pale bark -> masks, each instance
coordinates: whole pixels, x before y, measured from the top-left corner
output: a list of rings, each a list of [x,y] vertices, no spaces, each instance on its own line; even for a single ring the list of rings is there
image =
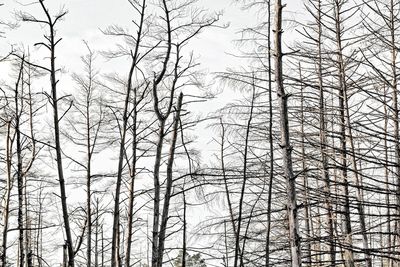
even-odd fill
[[[343,55],[342,40],[342,26],[340,14],[342,2],[336,1],[335,4],[335,13],[336,35],[337,52],[338,70],[340,90],[340,103],[342,130],[342,142],[346,144],[346,126],[347,128],[347,135],[350,146],[350,155],[352,162],[357,190],[357,203],[360,220],[361,233],[363,240],[363,245],[365,253],[366,266],[371,267],[372,265],[367,236],[366,231],[365,219],[360,186],[360,181],[357,164],[355,156],[355,150],[353,138],[352,129],[349,106],[348,103],[348,90],[345,66]],[[346,261],[350,267],[354,265],[354,259],[352,259],[352,252],[347,252],[348,257]],[[342,165],[343,172],[347,172],[347,165]],[[342,153],[344,153],[343,157],[347,157],[347,150],[343,149]],[[348,214],[346,220],[349,220],[346,224],[350,224],[350,214]],[[350,233],[346,232],[349,239],[351,236],[351,230]],[[345,196],[348,198],[348,188]],[[348,187],[348,182],[345,183]],[[347,209],[346,213],[350,211]]]
[[[350,214],[349,186],[347,167],[347,154],[346,131],[346,120],[344,98],[344,92],[343,88],[345,81],[344,77],[342,77],[343,72],[342,71],[343,67],[339,67],[338,71],[339,81],[339,100],[340,122],[340,139],[341,171],[341,175],[343,180],[344,186],[344,194],[345,202],[343,214],[344,215],[343,226],[343,231],[345,239],[344,242],[345,247],[344,249],[345,267],[355,267],[353,251],[352,249],[353,243],[352,230]],[[341,53],[340,41],[341,39],[341,29],[339,13],[340,6],[338,1],[335,1],[334,5],[336,38],[338,54]],[[339,59],[337,60],[342,63],[344,62]]]
[[[297,213],[296,190],[295,178],[293,172],[292,159],[291,155],[292,149],[290,142],[288,112],[288,103],[287,105],[288,96],[285,91],[283,80],[283,72],[282,59],[283,55],[282,50],[282,11],[283,7],[280,0],[275,1],[275,25],[274,30],[275,40],[275,77],[277,89],[277,94],[279,102],[280,121],[281,139],[281,143],[283,162],[283,170],[286,181],[287,193],[287,207],[289,226],[289,241],[291,257],[291,263],[292,267],[299,267],[302,265],[301,256],[301,249],[299,231],[299,226]]]
[[[7,175],[6,182],[6,192],[4,202],[3,218],[2,241],[1,260],[2,266],[6,266],[7,260],[7,249],[8,233],[10,205],[10,200],[13,183],[11,171],[12,163],[12,145],[13,141],[11,135],[11,121],[7,121],[6,125],[7,130],[6,141],[6,177]]]
[[[305,207],[304,212],[304,217],[305,215],[304,221],[305,229],[304,229],[306,236],[309,240],[306,244],[306,258],[305,262],[311,266],[312,260],[311,256],[312,254],[311,239],[312,237],[310,229],[310,214],[311,214],[308,183],[307,166],[306,158],[305,141],[305,131],[304,126],[305,122],[304,109],[304,90],[302,73],[301,69],[301,65],[299,62],[300,88],[300,100],[301,120],[300,118],[301,126],[301,167],[302,165],[301,171],[304,172],[303,178],[304,194],[304,203]]]
[[[400,149],[399,118],[398,95],[398,84],[397,61],[398,49],[396,45],[396,35],[397,26],[395,23],[398,19],[396,15],[395,5],[394,0],[390,0],[390,31],[391,39],[390,37],[391,59],[392,83],[392,109],[393,113],[392,118],[392,122],[394,127],[393,132],[395,152],[395,160],[396,164],[395,173],[396,183],[397,185],[396,192],[397,216],[400,216]],[[400,244],[400,228],[399,230],[400,219],[396,219],[396,232],[395,243]],[[397,250],[400,251],[400,249]]]
[[[329,240],[328,241],[328,250],[329,252],[328,261],[331,266],[335,265],[336,254],[335,253],[335,241],[334,236],[333,217],[334,217],[333,213],[331,196],[330,179],[328,168],[328,163],[326,147],[327,147],[327,141],[326,136],[327,134],[325,118],[325,101],[324,90],[322,64],[322,11],[321,0],[318,0],[317,16],[318,32],[318,55],[317,72],[318,78],[319,100],[319,134],[320,144],[321,164],[321,168],[322,178],[324,182],[325,203],[325,207],[327,211],[326,220],[328,231]]]

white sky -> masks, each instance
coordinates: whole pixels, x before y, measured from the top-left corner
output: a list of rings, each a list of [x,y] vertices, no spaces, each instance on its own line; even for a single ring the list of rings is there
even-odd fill
[[[80,66],[80,56],[85,52],[82,40],[87,40],[94,49],[105,49],[110,47],[106,40],[111,40],[99,31],[113,24],[128,26],[134,13],[126,0],[47,0],[46,4],[53,13],[63,7],[69,11],[64,21],[59,24],[59,33],[63,40],[59,48],[63,51],[58,55],[61,63],[67,70],[75,69]],[[228,29],[211,29],[204,31],[194,48],[195,54],[201,55],[201,61],[203,66],[208,68],[212,71],[221,71],[231,64],[232,58],[225,53],[236,51],[232,40],[238,37],[237,32],[245,26],[253,25],[257,19],[254,14],[240,9],[240,5],[235,4],[233,0],[200,0],[198,5],[213,12],[224,11],[221,22],[230,24]],[[7,43],[12,44],[24,43],[26,46],[42,40],[42,33],[38,26],[24,23],[20,28],[7,34],[7,39],[1,41],[1,51],[8,50]],[[0,19],[10,18],[10,11],[24,10],[40,17],[42,12],[37,4],[25,6],[32,1],[28,0],[5,0],[5,6],[0,8]],[[287,6],[286,11],[302,12],[302,0],[286,0]],[[288,13],[287,18],[293,16]]]

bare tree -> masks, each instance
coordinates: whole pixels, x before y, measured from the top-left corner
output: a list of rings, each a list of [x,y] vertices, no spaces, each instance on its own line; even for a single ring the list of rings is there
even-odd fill
[[[142,38],[142,32],[144,25],[146,0],[143,0],[141,3],[134,1],[129,2],[135,10],[137,10],[140,19],[138,24],[136,24],[138,28],[134,47],[131,53],[131,64],[128,77],[127,87],[122,118],[122,124],[120,130],[121,139],[119,148],[118,165],[114,204],[113,224],[112,241],[111,256],[112,266],[121,266],[119,251],[120,242],[119,238],[120,212],[120,207],[119,209],[120,201],[119,197],[120,195],[123,169],[125,146],[125,140],[127,132],[129,105],[134,86],[133,83],[133,77],[140,59],[139,56],[140,46]],[[127,253],[126,257],[129,258],[130,242],[127,248]],[[128,240],[130,241],[131,232],[128,231]],[[111,35],[118,35],[118,33],[111,33]],[[128,228],[132,227],[130,221]],[[127,259],[127,263],[129,264],[129,259]]]
[[[295,267],[301,266],[302,262],[301,259],[301,250],[297,212],[298,208],[296,201],[296,190],[295,177],[293,173],[291,153],[292,149],[290,142],[288,114],[288,106],[287,104],[288,96],[285,92],[283,80],[283,71],[282,60],[283,56],[282,49],[282,11],[283,7],[280,0],[275,1],[275,21],[274,30],[275,34],[274,38],[275,46],[275,77],[279,102],[280,116],[281,141],[280,145],[282,149],[283,161],[283,169],[287,185],[287,204],[289,227],[289,233],[291,256],[292,266]]]
[[[57,85],[58,83],[57,74],[58,70],[56,66],[56,48],[62,39],[56,37],[55,27],[60,20],[64,18],[67,13],[66,11],[61,11],[53,17],[45,5],[43,0],[39,0],[38,4],[39,4],[44,14],[44,19],[40,19],[25,13],[21,13],[20,16],[23,21],[36,23],[47,27],[48,31],[45,35],[45,41],[36,43],[35,45],[45,47],[48,51],[50,55],[49,58],[49,66],[43,66],[32,63],[27,63],[47,73],[50,77],[50,85],[51,91],[48,95],[48,99],[53,109],[54,143],[54,147],[56,155],[58,178],[64,226],[66,237],[66,242],[68,253],[68,266],[73,267],[75,263],[74,260],[74,254],[71,231],[68,208],[63,164],[62,155],[62,150],[60,138],[60,122],[67,111],[60,115],[59,104],[66,97],[59,97]]]

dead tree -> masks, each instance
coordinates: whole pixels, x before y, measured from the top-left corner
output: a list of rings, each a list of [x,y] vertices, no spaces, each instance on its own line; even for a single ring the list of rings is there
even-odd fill
[[[336,43],[337,47],[337,54],[339,85],[339,106],[341,117],[341,140],[342,144],[343,176],[345,179],[346,186],[348,186],[347,162],[347,138],[350,146],[350,154],[354,172],[357,191],[357,202],[361,229],[361,233],[363,240],[363,245],[366,256],[366,262],[367,266],[372,266],[371,258],[369,250],[369,245],[367,237],[364,212],[364,209],[361,197],[360,179],[355,156],[355,150],[352,131],[352,123],[351,125],[348,91],[348,86],[345,61],[343,53],[342,34],[343,28],[342,19],[342,15],[345,10],[343,10],[343,2],[339,1],[335,1],[334,6]],[[346,237],[351,239],[350,214],[346,215]],[[350,266],[354,265],[352,258],[352,252],[347,251],[348,258],[347,261]],[[346,213],[349,212],[349,207],[346,207]],[[346,197],[347,199],[349,197],[347,191],[347,195],[345,191]],[[347,202],[345,206],[349,205]]]
[[[11,121],[7,121],[6,124],[7,131],[6,138],[6,181],[6,189],[4,201],[3,218],[2,240],[1,253],[1,258],[2,266],[6,266],[7,262],[7,248],[8,232],[10,212],[10,205],[11,191],[13,186],[12,169],[11,170],[12,164],[12,150],[14,139],[13,135],[11,133]]]
[[[24,255],[25,251],[24,246],[24,216],[23,212],[24,198],[24,181],[22,171],[22,155],[21,132],[21,126],[20,121],[22,108],[19,106],[20,100],[19,94],[20,92],[20,85],[23,89],[23,74],[24,62],[25,60],[23,55],[20,65],[18,73],[18,77],[15,86],[14,90],[15,96],[14,102],[15,102],[15,123],[14,127],[16,134],[16,142],[17,164],[17,170],[16,174],[17,178],[18,204],[18,226],[19,236],[18,240],[19,250],[18,266],[23,267],[25,258]]]
[[[87,42],[84,42],[88,53],[80,58],[83,64],[83,71],[84,75],[73,73],[72,77],[77,86],[77,91],[74,98],[73,107],[71,111],[71,116],[67,117],[71,131],[64,132],[64,135],[76,146],[83,148],[84,152],[84,159],[80,160],[77,155],[68,158],[78,166],[79,170],[82,170],[86,179],[86,200],[85,219],[86,223],[83,227],[86,231],[86,259],[87,265],[91,267],[92,259],[92,246],[93,218],[92,198],[94,193],[92,189],[94,171],[92,166],[94,155],[98,153],[104,145],[104,140],[102,131],[105,124],[105,114],[101,96],[99,92],[99,72],[95,65],[96,53],[89,46]],[[83,241],[83,237],[85,231],[83,231],[74,253],[78,253],[80,245]]]
[[[75,263],[74,258],[74,253],[69,216],[65,182],[60,135],[60,122],[66,113],[59,115],[59,108],[60,102],[66,97],[58,97],[58,83],[57,74],[58,70],[56,66],[56,48],[62,39],[56,37],[55,29],[58,22],[65,17],[67,13],[66,11],[62,11],[54,16],[53,17],[45,5],[43,0],[39,0],[39,4],[44,14],[44,19],[40,19],[28,14],[20,14],[23,21],[36,23],[47,27],[48,31],[45,35],[45,41],[36,43],[37,46],[45,47],[48,51],[50,55],[49,56],[50,66],[43,66],[32,63],[27,63],[47,73],[50,77],[50,94],[47,95],[53,111],[54,141],[54,148],[56,155],[57,169],[63,218],[65,234],[66,234],[66,243],[68,254],[68,267],[74,267]]]
[[[163,13],[162,20],[165,25],[165,31],[162,33],[167,37],[160,42],[164,42],[166,46],[166,50],[162,55],[161,70],[155,74],[152,83],[153,108],[158,122],[158,126],[155,158],[153,172],[154,193],[153,202],[153,214],[151,267],[161,267],[164,254],[166,231],[169,213],[169,197],[172,186],[172,181],[168,182],[172,173],[172,167],[167,162],[167,186],[165,190],[163,208],[162,214],[160,214],[161,194],[161,181],[160,172],[162,165],[162,151],[168,125],[167,121],[171,114],[174,106],[175,94],[178,89],[183,90],[185,84],[180,82],[197,65],[194,61],[191,54],[187,64],[183,63],[182,49],[205,28],[213,26],[218,20],[218,16],[214,17],[203,17],[203,12],[192,12],[194,17],[189,16],[187,24],[173,25],[173,21],[179,21],[183,14],[192,7],[194,1],[184,1],[173,6],[169,6],[170,2],[162,0],[160,6]],[[166,94],[161,96],[160,92],[158,92],[166,89]],[[171,160],[171,152],[175,151],[170,149],[168,156]],[[177,110],[179,105],[175,105]]]
[[[173,167],[176,147],[177,139],[179,128],[180,115],[182,106],[183,93],[180,93],[177,104],[176,109],[176,113],[174,117],[174,121],[173,128],[172,137],[167,165],[167,176],[166,187],[164,197],[164,201],[162,213],[161,220],[158,246],[159,244],[157,259],[158,257],[158,267],[162,267],[165,243],[166,232],[167,230],[167,225],[169,217],[169,208],[173,186]]]
[[[287,206],[289,226],[289,237],[291,257],[292,267],[300,267],[302,263],[301,260],[301,250],[297,212],[298,209],[296,199],[296,188],[295,177],[293,172],[291,152],[293,151],[290,142],[290,133],[288,115],[288,96],[285,91],[283,79],[283,69],[282,60],[283,56],[282,47],[282,11],[283,7],[280,0],[275,1],[275,23],[274,27],[275,57],[275,78],[277,89],[277,94],[279,102],[281,141],[280,145],[282,150],[283,160],[283,168],[287,189]]]
[[[134,74],[137,70],[137,65],[140,59],[139,52],[142,39],[142,34],[145,16],[146,0],[143,0],[141,4],[132,1],[130,3],[139,14],[140,20],[138,24],[136,24],[138,28],[134,47],[131,53],[131,66],[128,75],[128,79],[122,117],[122,124],[120,128],[120,141],[118,159],[118,165],[115,192],[113,222],[111,256],[111,264],[113,267],[117,267],[121,266],[119,251],[120,244],[119,235],[120,231],[119,227],[120,223],[120,196],[122,179],[126,138],[129,115],[128,117],[129,109],[129,105],[133,91],[134,86],[133,83],[133,78]],[[126,250],[127,254],[126,257],[128,258],[126,263],[129,264],[131,237],[131,227],[132,222],[130,220],[128,227],[128,238]],[[108,33],[111,35],[119,35],[116,33]]]
[[[273,126],[273,102],[272,69],[272,63],[271,30],[271,26],[272,22],[271,17],[271,1],[268,1],[267,5],[268,21],[267,32],[268,62],[267,70],[268,74],[268,100],[269,108],[268,112],[269,124],[268,137],[270,157],[268,185],[267,213],[266,238],[265,265],[270,266],[270,246],[271,224],[272,195],[274,175],[274,149]]]

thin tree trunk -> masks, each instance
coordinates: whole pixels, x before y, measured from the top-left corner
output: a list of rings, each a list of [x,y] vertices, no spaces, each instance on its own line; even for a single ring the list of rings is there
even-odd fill
[[[25,246],[26,262],[29,267],[33,267],[33,252],[34,248],[32,245],[32,231],[30,230],[31,226],[31,219],[29,215],[29,206],[30,208],[29,198],[27,193],[28,189],[28,177],[27,175],[32,166],[36,158],[36,142],[34,134],[34,124],[33,120],[34,112],[32,97],[31,85],[32,83],[31,79],[32,75],[32,70],[28,64],[26,69],[27,73],[26,83],[23,78],[22,82],[27,86],[28,92],[27,91],[28,96],[27,98],[29,114],[29,120],[30,134],[31,144],[30,148],[31,152],[31,157],[29,161],[25,167],[22,174],[24,178],[25,214],[26,221],[25,242]]]
[[[227,199],[228,208],[230,217],[230,221],[232,225],[232,230],[235,236],[236,236],[236,227],[235,220],[233,212],[232,204],[228,183],[228,179],[226,174],[225,163],[225,127],[221,117],[220,121],[221,129],[221,146],[220,151],[221,163],[221,167],[224,183],[225,190],[225,194]]]
[[[326,148],[327,144],[326,134],[325,111],[325,102],[324,91],[322,65],[322,32],[323,34],[322,25],[322,11],[321,0],[318,0],[317,18],[318,30],[318,58],[317,73],[318,77],[319,97],[319,119],[320,125],[319,129],[320,147],[321,160],[322,166],[321,165],[322,178],[324,182],[325,206],[327,210],[326,221],[328,233],[328,248],[329,254],[328,261],[331,267],[335,265],[335,241],[334,237],[333,216],[332,202],[331,197],[330,184],[330,180],[328,168],[328,164]]]
[[[132,56],[132,62],[128,77],[127,89],[123,111],[123,119],[121,131],[121,141],[119,149],[119,154],[117,176],[115,196],[114,204],[113,225],[112,239],[111,260],[111,267],[118,267],[122,264],[119,259],[121,257],[118,254],[120,242],[119,237],[119,221],[120,217],[119,200],[121,188],[123,167],[124,156],[125,148],[125,142],[127,129],[128,117],[128,109],[131,96],[132,88],[132,80],[134,71],[135,71],[139,53],[139,49],[140,45],[145,13],[144,13],[146,5],[146,0],[144,0],[141,7],[140,20],[137,33],[135,49],[131,56]]]
[[[24,244],[25,250],[25,258],[26,266],[28,267],[32,267],[33,265],[32,253],[33,255],[31,240],[31,220],[29,215],[29,209],[30,205],[29,200],[27,193],[27,176],[24,175],[24,189],[25,215],[25,233],[24,238],[25,246]]]
[[[249,213],[247,217],[248,217],[247,223],[243,236],[243,240],[242,244],[241,251],[239,249],[240,255],[240,266],[243,267],[245,266],[244,261],[244,257],[246,249],[247,241],[251,239],[248,234],[249,234],[249,231],[251,224],[253,218],[257,218],[254,216],[254,212],[261,198],[264,194],[265,192],[265,188],[267,184],[266,180],[263,180],[263,184],[259,194],[257,194],[257,198],[254,200]],[[248,143],[249,138],[249,134],[251,131],[251,123],[253,115],[253,111],[255,106],[256,92],[255,78],[253,73],[252,82],[252,90],[253,88],[252,96],[251,111],[249,117],[248,124],[247,124],[246,143],[245,147],[249,148]],[[263,172],[263,176],[267,173]],[[246,160],[248,158],[247,154],[246,156]],[[246,164],[246,169],[247,167],[247,162]]]
[[[99,260],[99,202],[97,198],[96,199],[96,213],[95,230],[95,263],[95,267],[98,267],[99,266],[98,262],[99,262],[98,258]]]
[[[101,267],[104,267],[105,259],[105,254],[104,237],[104,231],[103,229],[104,227],[102,223],[101,228]]]
[[[62,151],[60,137],[60,121],[58,104],[59,100],[57,94],[57,87],[58,81],[56,77],[57,70],[56,67],[56,46],[61,39],[56,40],[55,35],[55,23],[67,13],[58,14],[55,19],[53,19],[44,4],[44,0],[38,0],[47,18],[47,22],[46,23],[49,28],[49,35],[45,38],[50,42],[47,46],[50,51],[50,69],[48,69],[50,74],[51,96],[51,102],[53,109],[53,115],[54,131],[55,141],[56,159],[61,202],[65,234],[66,234],[66,242],[68,253],[68,267],[74,267],[74,255],[72,238],[70,225],[65,183],[62,156]],[[36,22],[43,23],[40,21],[36,20]]]
[[[153,212],[153,221],[152,244],[152,263],[151,267],[158,267],[158,261],[159,239],[159,230],[160,208],[160,195],[161,197],[160,188],[160,179],[159,175],[161,164],[162,149],[163,145],[164,136],[165,120],[161,120],[160,123],[159,128],[157,145],[155,162],[154,167],[154,189]]]
[[[225,255],[223,256],[225,260],[224,261],[224,267],[229,267],[229,259],[228,242],[227,233],[227,229],[226,225],[227,223],[224,219],[224,241]]]
[[[25,258],[24,253],[25,252],[24,245],[24,214],[23,210],[24,200],[24,182],[22,170],[22,151],[21,142],[20,121],[20,117],[21,113],[19,103],[21,97],[22,97],[23,85],[23,75],[24,61],[24,57],[22,57],[18,76],[17,81],[15,87],[15,123],[16,141],[17,163],[17,170],[16,177],[17,175],[18,207],[18,231],[19,235],[18,239],[19,253],[18,267],[24,267],[24,262]],[[19,92],[20,82],[21,84],[21,95],[19,97]]]
[[[133,219],[134,193],[135,188],[136,168],[136,162],[137,158],[136,154],[137,150],[137,114],[138,116],[137,107],[137,93],[135,88],[134,92],[133,103],[134,101],[133,113],[132,132],[133,136],[132,145],[132,158],[130,178],[129,193],[128,213],[127,232],[126,242],[125,249],[125,266],[129,267],[130,265],[131,246],[132,242],[133,223]]]
[[[92,155],[91,132],[90,109],[90,92],[88,92],[86,98],[86,143],[86,155],[87,159],[86,168],[86,202],[87,208],[86,213],[87,219],[86,217],[87,223],[87,252],[86,250],[87,258],[87,266],[90,267],[91,265],[91,254],[92,246],[91,248],[92,227],[92,223],[91,192],[91,167]],[[91,87],[91,79],[90,82],[89,91]],[[88,71],[91,73],[91,70]]]
[[[160,102],[157,90],[167,70],[168,63],[170,59],[172,46],[172,34],[170,16],[170,12],[168,8],[166,0],[162,0],[162,3],[165,14],[165,20],[167,28],[167,49],[165,58],[164,58],[162,70],[158,76],[154,78],[152,91],[153,95],[154,110],[159,122],[159,129],[158,136],[155,159],[153,180],[154,184],[153,214],[153,223],[151,259],[151,267],[159,267],[159,262],[160,256],[159,258],[160,250],[160,243],[159,245],[160,235],[159,231],[160,223],[160,172],[162,152],[165,132],[165,126],[166,120],[170,114],[171,111],[174,93],[174,86],[171,90],[170,100],[166,114],[162,114],[159,106]],[[177,46],[178,51],[179,53],[179,48]]]
[[[11,138],[11,121],[7,121],[6,149],[6,160],[7,180],[5,202],[4,206],[3,215],[3,221],[2,244],[2,251],[1,258],[2,266],[6,266],[7,260],[7,249],[8,231],[9,215],[10,201],[12,186],[13,182],[12,181],[11,169],[12,151],[12,144],[13,142]]]
[[[38,224],[38,230],[36,238],[36,255],[38,263],[38,267],[42,267],[42,243],[43,245],[42,238],[42,217],[43,201],[42,197],[43,189],[42,184],[41,182],[39,189],[39,193],[38,200],[39,204],[38,217],[38,221],[37,226]]]
[[[268,86],[269,120],[268,138],[269,146],[270,159],[268,183],[268,189],[267,212],[266,240],[265,257],[265,266],[268,267],[270,266],[270,245],[271,223],[271,219],[272,197],[273,179],[274,175],[274,156],[273,123],[273,106],[272,83],[272,78],[271,41],[271,4],[270,0],[267,2],[268,8],[267,7],[268,19],[268,25],[267,29],[268,31],[267,35],[268,49]]]
[[[243,178],[239,202],[238,219],[235,241],[234,267],[238,267],[238,260],[239,256],[242,256],[244,252],[240,253],[240,238],[242,221],[243,205],[247,179],[248,179],[247,174],[248,149],[249,143],[249,139],[251,127],[251,123],[253,118],[254,103],[255,99],[255,95],[254,76],[253,79],[252,97],[249,117],[247,121],[245,139],[244,145],[243,168]],[[240,266],[244,265],[243,264],[243,257],[240,257]]]
[[[387,166],[385,168],[385,174],[386,194],[386,198],[385,200],[387,208],[386,213],[386,219],[387,221],[386,226],[387,238],[383,240],[387,240],[388,254],[390,257],[391,255],[392,244],[391,235],[391,214],[390,203],[391,205],[390,197],[390,193],[391,191],[389,183],[389,167]],[[389,160],[388,145],[388,132],[389,114],[388,110],[387,105],[384,105],[384,114],[385,118],[384,127],[384,145],[385,163],[388,164]],[[387,103],[387,90],[385,86],[384,91],[384,102]],[[390,267],[392,266],[392,260],[388,258],[387,261],[387,266]]]
[[[352,230],[350,214],[349,186],[347,168],[347,156],[346,133],[346,121],[344,97],[344,92],[343,88],[345,81],[342,76],[342,67],[339,67],[338,71],[339,81],[339,99],[340,121],[340,139],[341,145],[340,149],[341,159],[341,163],[342,177],[344,185],[344,196],[345,200],[344,211],[344,226],[343,230],[345,237],[345,247],[344,251],[345,265],[347,267],[355,267],[354,260],[353,250],[352,249],[353,245]],[[339,18],[340,3],[337,1],[335,1],[335,6],[336,36],[338,54],[341,53],[341,47],[340,43],[341,37],[341,33],[340,16]],[[343,63],[339,57],[338,61]]]
[[[161,220],[159,237],[158,246],[159,244],[157,257],[158,267],[162,267],[166,233],[169,216],[169,207],[171,196],[173,184],[173,166],[176,147],[177,138],[179,126],[180,116],[182,105],[183,93],[180,93],[178,100],[174,122],[171,145],[169,152],[169,156],[167,164],[167,180],[166,189],[164,197],[164,202],[162,215]]]
[[[332,156],[333,174],[333,182],[334,186],[333,190],[334,194],[334,203],[340,203],[339,198],[340,194],[341,186],[339,186],[339,178],[337,162],[338,162],[336,152],[333,152],[331,156]],[[336,132],[336,124],[334,120],[337,114],[332,113],[329,119],[331,132]],[[345,224],[339,225],[337,222],[337,217],[334,218],[334,224],[336,236],[338,236],[339,232],[339,228]],[[340,255],[342,261],[345,262],[346,258],[344,254],[345,252],[342,245],[339,245]],[[333,134],[330,139],[332,148],[336,148],[336,138]],[[336,205],[333,214],[338,214],[342,213],[340,205]],[[335,97],[330,97],[331,103],[331,107],[335,107]],[[332,86],[330,93],[331,96],[335,95],[333,91],[334,89]],[[339,141],[341,145],[341,138]],[[339,240],[339,244],[341,244],[340,242]],[[346,198],[345,203],[346,205]]]
[[[67,248],[67,244],[64,244],[63,247],[63,267],[67,267],[68,262],[68,258],[67,254],[68,256]]]
[[[394,126],[393,133],[395,145],[395,161],[396,163],[395,174],[397,186],[396,193],[397,216],[400,216],[400,151],[399,118],[398,95],[398,78],[396,61],[398,52],[398,49],[396,45],[396,36],[395,36],[397,28],[395,24],[397,20],[394,0],[390,0],[390,30],[391,38],[390,42],[391,48],[391,57],[392,83],[392,106],[393,114],[392,121]],[[399,225],[400,219],[398,218],[396,219],[397,229],[396,227],[395,242],[400,244],[400,232]]]
[[[186,263],[187,245],[187,206],[185,190],[184,187],[182,192],[183,196],[183,236],[182,255],[182,266],[180,267],[186,267]]]
[[[137,108],[137,88],[135,88],[133,92],[134,94],[133,100],[134,104],[133,111],[133,127],[132,131],[133,135],[132,148],[132,164],[130,176],[129,195],[128,213],[127,232],[126,242],[125,249],[125,266],[128,267],[130,266],[130,259],[132,242],[133,226],[133,215],[134,197],[134,193],[136,174],[136,162],[137,158],[136,154],[137,150],[137,117],[138,113]],[[140,29],[143,27],[144,17],[146,5],[146,0],[143,0],[141,7],[141,20],[139,25]]]
[[[133,74],[136,64],[136,59],[137,58],[133,57],[131,67],[129,73],[127,89],[123,111],[122,126],[120,130],[121,136],[119,151],[118,167],[115,193],[114,200],[113,226],[112,235],[111,260],[111,267],[120,267],[121,265],[119,251],[120,242],[119,237],[120,212],[119,203],[122,180],[123,167],[126,135],[128,122],[128,109],[130,101],[130,96],[132,89],[132,78]]]
[[[338,54],[339,73],[340,95],[340,105],[342,120],[342,134],[343,142],[346,143],[346,127],[347,125],[348,136],[349,140],[352,163],[354,171],[357,189],[357,196],[358,208],[360,219],[361,233],[363,240],[363,246],[365,251],[366,257],[366,264],[368,267],[372,267],[371,259],[366,232],[365,218],[364,214],[363,205],[361,197],[360,180],[355,155],[355,150],[352,132],[350,117],[350,112],[348,103],[347,86],[345,69],[345,65],[342,52],[342,28],[340,14],[341,6],[342,2],[336,1],[335,6],[336,34],[336,38]],[[347,169],[347,165],[343,165],[342,168]],[[353,265],[354,263],[350,263],[351,259],[348,259],[350,265]],[[348,192],[346,192],[346,196],[348,197]],[[346,153],[345,149],[343,153]]]
[[[275,1],[275,27],[274,31],[275,37],[275,77],[280,110],[281,136],[281,146],[282,150],[284,175],[286,180],[287,192],[287,205],[289,224],[289,239],[291,255],[291,261],[292,267],[299,267],[302,265],[301,258],[301,251],[298,219],[297,214],[296,189],[295,178],[293,172],[291,152],[292,152],[292,148],[290,142],[289,128],[288,109],[287,101],[289,96],[285,93],[283,81],[282,58],[283,57],[281,40],[282,36],[282,11],[283,7],[280,0]]]
[[[232,225],[232,230],[235,237],[236,237],[236,230],[237,232],[236,226],[235,219],[233,211],[232,204],[228,182],[228,179],[226,174],[225,161],[225,127],[221,117],[220,119],[221,131],[221,146],[220,151],[221,163],[221,167],[224,184],[226,199],[227,197],[227,202],[229,213],[230,218],[230,222]],[[224,231],[225,235],[226,257],[226,266],[229,266],[229,261],[227,245],[227,239],[226,222],[224,222],[225,232]]]
[[[350,145],[351,153],[352,163],[354,170],[355,177],[357,190],[357,203],[360,219],[360,223],[361,233],[363,241],[363,245],[365,253],[366,266],[372,267],[371,255],[369,250],[368,237],[367,239],[366,229],[365,216],[364,207],[362,193],[361,179],[356,160],[355,155],[355,150],[351,124],[349,110],[347,93],[345,88],[344,94],[344,98],[346,114],[347,125],[348,131],[348,136]]]
[[[312,259],[311,258],[311,245],[310,218],[310,210],[308,186],[308,177],[306,163],[305,139],[305,133],[304,126],[305,122],[304,113],[304,90],[302,73],[301,68],[301,64],[299,63],[300,87],[300,108],[301,120],[300,118],[301,124],[301,158],[302,166],[301,171],[304,172],[303,178],[304,194],[304,203],[305,207],[304,211],[305,218],[304,222],[305,228],[304,230],[307,238],[306,249],[307,247],[306,254],[306,262],[311,266]]]

